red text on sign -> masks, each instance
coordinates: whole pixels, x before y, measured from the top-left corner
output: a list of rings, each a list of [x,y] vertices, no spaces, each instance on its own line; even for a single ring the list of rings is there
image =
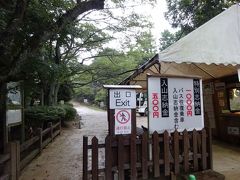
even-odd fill
[[[158,93],[152,93],[152,103],[153,107],[152,105],[153,115],[152,113],[153,118],[159,118],[159,108],[158,104],[159,106]]]
[[[192,95],[191,90],[186,90],[187,92],[186,96],[186,100],[187,108],[186,107],[187,111],[187,116],[192,116]]]

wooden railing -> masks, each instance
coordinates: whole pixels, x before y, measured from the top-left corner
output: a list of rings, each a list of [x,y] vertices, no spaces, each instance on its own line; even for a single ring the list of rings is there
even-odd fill
[[[191,132],[183,131],[185,132],[180,133],[176,131],[170,134],[166,131],[162,134],[155,132],[149,136],[147,132],[144,132],[139,138],[133,135],[125,136],[120,135],[115,137],[107,136],[104,144],[99,144],[97,138],[93,137],[91,140],[91,144],[88,144],[88,137],[83,137],[83,179],[86,180],[90,178],[94,180],[101,176],[106,180],[110,180],[117,176],[119,180],[140,178],[141,179],[155,178],[172,176],[176,177],[179,173],[187,173],[210,169],[212,169],[211,131],[204,129],[200,131],[195,130]],[[103,155],[99,155],[99,152],[105,151],[105,158]],[[88,153],[90,149],[92,153]]]
[[[0,180],[4,178],[5,178],[13,180],[19,179],[18,178],[22,169],[29,163],[39,154],[40,154],[43,148],[47,146],[50,142],[52,142],[55,137],[61,133],[61,122],[59,122],[53,125],[50,121],[47,129],[43,130],[39,127],[37,135],[35,136],[21,144],[21,146],[19,142],[10,142],[9,145],[9,153],[3,154],[5,155],[0,155],[0,164],[2,171],[2,175],[0,175]]]
[[[0,180],[5,180],[6,178],[6,180],[10,178],[10,169],[9,165],[10,161],[10,153],[5,153],[7,154],[1,154],[0,157],[0,171],[1,169],[0,174]]]

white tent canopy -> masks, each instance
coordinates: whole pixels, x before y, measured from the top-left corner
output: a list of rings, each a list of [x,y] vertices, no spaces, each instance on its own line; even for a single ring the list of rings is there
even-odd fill
[[[224,76],[236,74],[240,67],[240,7],[237,3],[209,21],[163,51],[159,53],[159,59],[161,66],[161,74],[185,75],[187,74],[192,75],[196,75],[201,76],[204,80],[222,77]]]

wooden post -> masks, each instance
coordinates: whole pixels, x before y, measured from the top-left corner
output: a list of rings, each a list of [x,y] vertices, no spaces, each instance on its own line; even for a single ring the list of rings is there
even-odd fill
[[[144,179],[148,179],[148,133],[145,131],[142,135],[142,148],[141,146],[142,152],[142,177]]]
[[[118,179],[120,180],[124,180],[124,148],[123,141],[123,137],[124,136],[120,135],[118,137],[118,173],[119,171],[118,175]]]
[[[10,168],[11,180],[18,180],[18,179],[20,175],[20,143],[18,142],[11,142],[10,145],[10,159],[11,157],[10,164]]]
[[[88,180],[88,137],[84,136],[83,137],[83,180]]]
[[[213,165],[212,152],[212,135],[211,130],[212,132],[211,128],[206,128],[207,132],[207,144],[208,158],[208,167],[209,169],[213,169]]]
[[[62,128],[61,125],[61,118],[59,121],[59,135],[61,135]],[[80,122],[79,123],[80,125]]]
[[[174,141],[173,139],[174,143],[174,173],[177,174],[178,174],[180,170],[179,165],[179,160],[180,162],[179,157],[179,134],[177,130],[175,130],[174,133]]]
[[[184,171],[186,174],[189,170],[189,139],[187,130],[185,129],[183,132],[183,143],[184,153],[183,151],[184,155]]]
[[[131,134],[130,141],[130,160],[131,176],[131,180],[136,180],[137,178],[137,171],[136,167],[137,157],[136,140],[136,136],[135,134]]]
[[[111,137],[112,136],[108,135],[105,140],[105,176],[106,178],[104,179],[109,180],[113,179],[112,176],[112,161],[113,163],[112,154],[112,146],[111,141],[112,143]]]
[[[114,136],[115,121],[114,114],[115,114],[115,110],[114,109],[110,109],[108,110],[108,114],[109,128],[109,135]]]
[[[16,143],[16,164],[17,176],[17,180],[19,176],[20,178],[20,159],[21,161],[20,157],[21,159],[20,154],[20,144],[18,140]]]
[[[50,126],[50,131],[51,143],[53,140],[53,129],[52,122],[49,122],[48,125],[49,128]]]
[[[170,174],[170,152],[169,143],[170,145],[169,138],[169,134],[165,129],[164,134],[164,167],[165,173],[164,171],[165,176],[169,176]]]
[[[131,118],[132,124],[132,128],[131,126],[132,130],[131,132],[133,132],[131,134],[135,136],[136,139],[136,109],[132,109],[131,112],[132,120]]]
[[[197,153],[198,155],[197,148],[198,144],[196,143],[198,142],[197,139],[198,134],[195,128],[193,131],[192,141],[193,147],[193,157],[194,171],[198,171],[198,162]]]
[[[37,133],[39,137],[39,151],[41,154],[42,148],[42,128],[38,128],[37,131]]]
[[[157,132],[155,131],[152,136],[153,148],[153,163],[154,177],[159,177],[160,175],[160,166],[159,162],[160,154],[159,139],[159,136]]]
[[[201,138],[202,152],[202,164],[201,162],[202,166],[202,170],[206,170],[207,166],[207,162],[206,149],[206,131],[207,130],[203,129],[201,134]]]
[[[20,87],[21,101],[21,112],[22,116],[21,119],[22,117],[21,132],[21,142],[22,144],[25,140],[25,125],[24,110],[24,103],[25,105],[24,99],[25,101],[24,96],[24,92],[23,83],[20,83],[21,86]]]
[[[92,139],[92,179],[94,180],[98,180],[98,139],[94,136]]]
[[[7,94],[6,83],[0,83],[0,140],[1,138],[0,145],[0,153],[2,153],[6,151],[7,145],[6,147],[7,143],[7,134],[8,136],[7,132],[6,119],[6,98]]]

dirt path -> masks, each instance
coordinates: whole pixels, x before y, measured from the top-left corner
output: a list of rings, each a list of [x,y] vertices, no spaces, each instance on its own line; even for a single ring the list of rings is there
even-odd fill
[[[227,144],[220,142],[214,142],[213,145],[213,164],[214,170],[224,175],[225,175],[226,180],[239,180],[240,178],[240,147],[238,147]]]
[[[104,111],[99,111],[83,106],[76,106],[78,112],[82,117],[82,121],[84,124],[82,129],[63,129],[62,134],[55,139],[53,143],[49,144],[46,149],[43,150],[42,154],[35,159],[23,170],[20,180],[77,180],[81,179],[82,169],[82,141],[83,135],[102,137],[101,140],[107,133],[107,113]]]
[[[76,105],[77,111],[82,117],[82,121],[84,124],[82,129],[63,129],[62,134],[55,139],[53,143],[49,144],[46,149],[43,150],[42,154],[35,159],[23,170],[20,180],[77,180],[81,179],[82,171],[82,141],[83,135],[87,135],[88,137],[97,136],[102,143],[106,135],[108,126],[107,123],[107,113],[104,111],[100,111],[92,109],[88,107]],[[227,144],[222,143],[218,142],[214,142],[213,147],[213,164],[214,170],[219,172],[225,175],[227,180],[239,180],[240,174],[240,147],[234,147]],[[137,117],[137,127],[142,125],[147,126],[147,117]]]

